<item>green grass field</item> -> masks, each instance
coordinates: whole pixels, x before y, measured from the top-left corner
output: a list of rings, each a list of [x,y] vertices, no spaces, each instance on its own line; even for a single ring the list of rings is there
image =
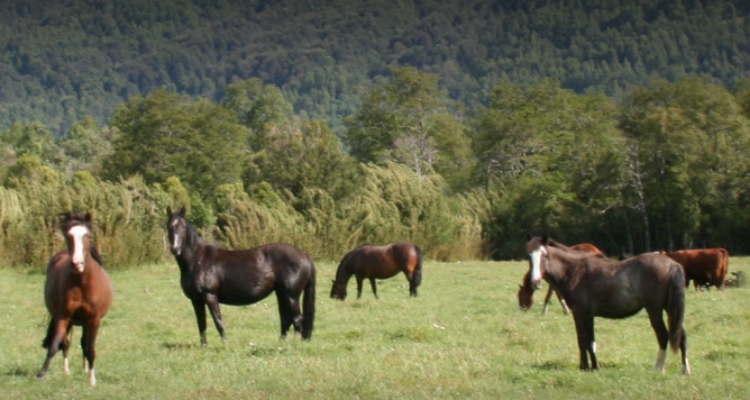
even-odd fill
[[[7,299],[0,307],[0,390],[7,399],[58,398],[147,399],[302,399],[427,399],[440,398],[473,399],[566,399],[570,398],[719,399],[746,398],[750,390],[750,310],[747,306],[749,288],[696,293],[692,288],[687,291],[686,325],[692,376],[682,376],[679,354],[669,353],[664,374],[653,371],[658,347],[645,311],[627,320],[596,319],[599,372],[579,372],[574,324],[555,301],[546,317],[540,314],[545,289],[537,293],[534,308],[525,313],[517,309],[516,292],[528,262],[478,262],[444,263],[426,262],[419,298],[408,298],[408,284],[402,275],[379,283],[380,300],[375,300],[367,284],[361,300],[357,300],[354,279],[349,283],[349,298],[344,302],[331,300],[328,296],[336,264],[318,262],[317,313],[312,341],[280,340],[275,296],[249,307],[222,307],[229,343],[224,345],[209,320],[208,346],[201,347],[192,308],[180,289],[176,264],[172,263],[110,273],[115,289],[114,305],[103,323],[98,340],[96,366],[98,385],[92,389],[81,369],[80,328],[74,329],[70,377],[62,373],[62,353],[58,353],[44,381],[35,378],[46,354],[41,345],[47,322],[42,291],[44,276],[0,268],[0,291]],[[730,260],[730,271],[750,270],[750,258],[735,257]]]

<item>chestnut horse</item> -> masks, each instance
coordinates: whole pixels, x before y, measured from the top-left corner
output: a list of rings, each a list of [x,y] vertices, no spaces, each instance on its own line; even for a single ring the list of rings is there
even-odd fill
[[[54,255],[47,265],[45,289],[45,302],[51,318],[43,345],[48,350],[43,366],[36,377],[43,379],[57,350],[63,350],[63,366],[65,374],[70,374],[68,352],[70,345],[69,335],[74,324],[83,327],[81,346],[83,350],[83,371],[89,373],[89,381],[92,386],[96,385],[94,365],[95,357],[95,343],[102,318],[106,315],[112,303],[113,293],[111,282],[102,265],[100,257],[95,247],[91,242],[91,214],[87,213],[84,218],[69,211],[64,217],[61,226],[67,245],[67,250],[63,250]]]
[[[520,309],[526,311],[534,304],[533,295],[535,290],[530,281],[530,274],[528,271],[523,278],[523,284],[519,286],[519,290],[517,294]],[[554,287],[550,285],[544,301],[544,306],[542,312],[543,315],[547,313],[551,297],[553,293],[557,296],[565,314],[569,314],[569,309],[565,301],[555,289]],[[606,255],[593,244],[585,243],[570,246],[569,250],[579,251],[606,258]],[[564,248],[568,248],[560,243],[550,239],[549,245]]]
[[[281,338],[285,338],[289,328],[293,325],[296,333],[308,341],[312,334],[315,310],[315,282],[316,272],[313,261],[304,251],[290,245],[277,243],[244,250],[229,250],[206,241],[185,217],[185,208],[173,213],[169,206],[167,212],[167,226],[171,249],[180,269],[182,290],[192,303],[197,320],[202,345],[206,345],[206,305],[223,342],[227,342],[219,304],[246,305],[258,302],[275,292],[281,321]],[[300,311],[300,297],[303,293],[303,312]]]
[[[363,279],[369,279],[375,298],[378,298],[375,279],[385,279],[393,277],[400,272],[404,273],[409,283],[410,297],[417,297],[417,287],[421,284],[422,268],[422,253],[419,247],[413,244],[404,242],[381,246],[377,246],[366,244],[358,247],[345,255],[339,265],[336,274],[336,278],[333,282],[330,297],[343,300],[347,297],[347,284],[353,274],[357,280],[357,298],[361,298]]]
[[[556,288],[566,300],[573,314],[577,333],[581,370],[598,369],[594,331],[594,317],[620,319],[630,317],[645,308],[659,344],[659,350],[655,367],[659,371],[663,371],[667,345],[671,344],[672,351],[681,350],[684,375],[690,373],[687,355],[686,334],[683,327],[685,311],[685,277],[683,267],[667,256],[655,253],[642,254],[622,261],[616,261],[549,245],[547,236],[531,238],[527,244],[530,261],[531,285],[538,286],[543,278]],[[664,323],[662,312],[667,312],[669,330]]]

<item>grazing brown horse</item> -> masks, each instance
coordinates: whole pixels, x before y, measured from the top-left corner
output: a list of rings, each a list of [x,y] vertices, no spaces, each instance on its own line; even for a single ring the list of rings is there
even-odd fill
[[[711,285],[723,290],[723,284],[728,272],[729,252],[723,248],[708,248],[704,249],[689,249],[672,252],[661,252],[676,261],[683,266],[686,277],[686,286],[692,280],[697,291],[700,288],[710,288]]]
[[[667,256],[655,253],[643,254],[621,261],[616,261],[549,245],[548,237],[534,237],[527,244],[530,261],[531,284],[538,286],[543,278],[556,288],[566,300],[573,314],[577,333],[581,370],[598,369],[594,331],[594,317],[617,319],[630,317],[645,308],[659,344],[659,350],[655,367],[659,371],[663,371],[667,345],[671,344],[672,351],[681,350],[683,373],[689,374],[690,370],[687,355],[686,334],[683,327],[685,308],[685,275],[682,267]],[[663,311],[667,312],[669,329],[665,326],[662,315]]]
[[[530,279],[530,272],[527,272],[523,279],[523,284],[519,286],[519,290],[517,294],[520,309],[526,311],[534,304],[533,296],[535,289],[531,284]],[[550,239],[549,245],[561,248],[567,248],[574,251],[579,251],[601,257],[607,257],[602,251],[592,244],[586,243],[579,244],[569,247]],[[565,314],[569,314],[569,309],[565,301],[551,284],[549,288],[545,298],[544,305],[542,312],[543,315],[547,313],[551,297],[553,293],[557,296]]]
[[[205,240],[185,217],[185,208],[173,213],[169,206],[167,210],[167,225],[171,249],[180,269],[182,289],[185,295],[191,300],[197,320],[202,345],[206,345],[206,305],[209,310],[223,341],[227,342],[219,304],[246,305],[255,303],[275,292],[281,321],[281,337],[284,338],[292,324],[296,333],[308,341],[312,335],[315,309],[315,285],[316,271],[311,257],[300,249],[286,244],[277,243],[244,250],[228,250]],[[303,294],[303,311],[300,310],[300,298]]]
[[[393,277],[400,272],[404,273],[409,283],[410,296],[417,297],[417,287],[421,284],[422,268],[422,254],[420,248],[414,244],[402,242],[383,246],[377,246],[366,244],[358,247],[345,255],[339,265],[336,274],[336,278],[333,282],[330,297],[343,300],[347,297],[347,284],[353,274],[357,280],[357,298],[361,298],[363,279],[369,279],[374,294],[377,299],[376,279],[385,279]]]
[[[64,373],[69,374],[68,352],[70,345],[69,335],[74,324],[83,327],[81,346],[83,350],[84,372],[89,372],[89,381],[92,386],[96,385],[94,365],[95,357],[95,343],[101,320],[107,313],[112,303],[113,293],[111,282],[102,265],[98,252],[91,242],[91,214],[87,213],[84,218],[69,212],[64,217],[61,226],[67,245],[67,250],[63,250],[54,255],[47,265],[45,289],[45,302],[51,318],[43,345],[47,350],[47,355],[43,366],[36,377],[43,379],[57,350],[63,350],[63,361]]]

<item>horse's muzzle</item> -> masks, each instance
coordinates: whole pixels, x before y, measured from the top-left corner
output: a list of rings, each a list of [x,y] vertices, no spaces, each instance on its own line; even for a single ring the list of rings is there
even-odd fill
[[[78,273],[82,273],[84,271],[85,267],[85,262],[74,262],[73,264],[75,268]]]

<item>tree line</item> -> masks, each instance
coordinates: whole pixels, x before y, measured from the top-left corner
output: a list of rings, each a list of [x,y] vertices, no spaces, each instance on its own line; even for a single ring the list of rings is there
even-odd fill
[[[744,152],[750,138],[750,81],[741,81],[730,90],[708,77],[691,77],[674,82],[660,81],[635,89],[620,102],[599,92],[577,93],[551,78],[529,87],[509,81],[497,81],[485,106],[469,108],[451,99],[437,75],[409,67],[392,68],[390,78],[363,94],[359,111],[347,117],[339,137],[327,122],[297,113],[278,87],[254,78],[228,85],[226,98],[218,102],[159,89],[119,105],[107,124],[98,124],[92,116],[81,119],[60,139],[41,123],[17,123],[0,133],[0,227],[0,252],[11,265],[42,266],[63,240],[57,233],[56,214],[68,209],[95,211],[96,238],[106,262],[117,268],[164,260],[168,255],[163,237],[166,206],[188,208],[188,216],[205,236],[234,249],[278,241],[296,244],[317,258],[336,261],[357,244],[411,241],[420,245],[428,258],[440,260],[523,258],[525,235],[545,233],[565,243],[592,242],[610,255],[722,245],[734,253],[747,253],[750,158]]]

